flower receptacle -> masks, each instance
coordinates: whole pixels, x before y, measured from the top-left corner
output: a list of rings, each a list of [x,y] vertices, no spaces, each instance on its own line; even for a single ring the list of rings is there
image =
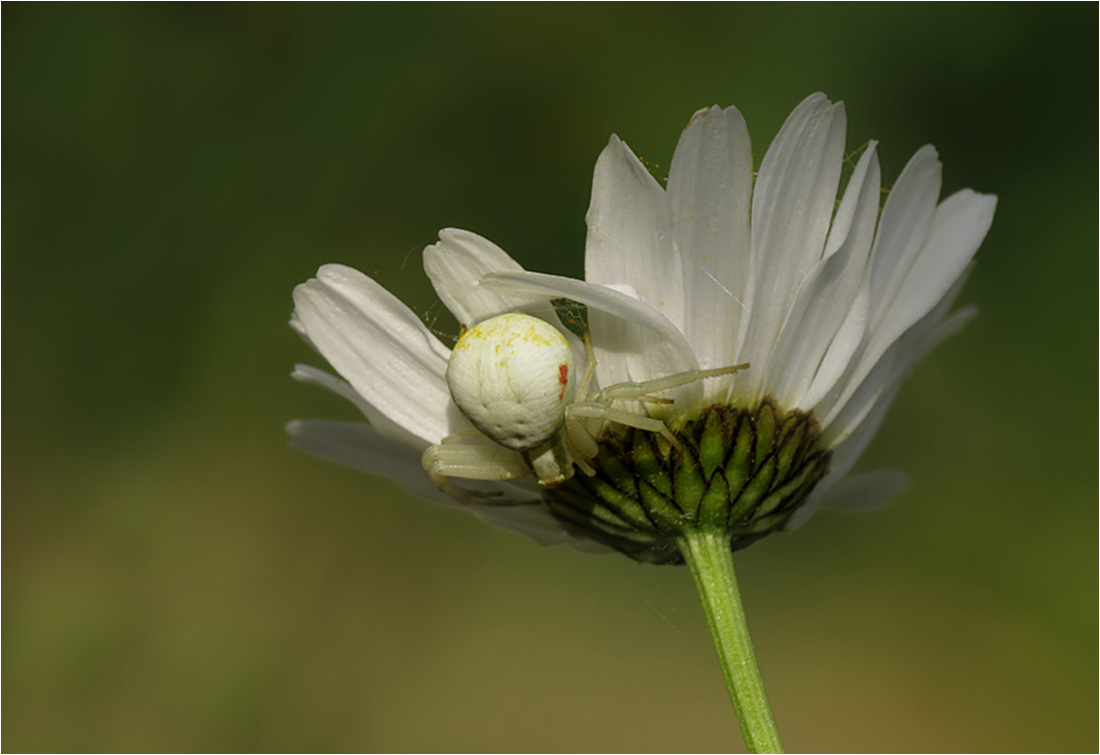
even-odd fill
[[[821,445],[821,428],[811,414],[783,410],[768,398],[751,410],[714,404],[673,430],[681,448],[675,448],[663,436],[628,427],[611,427],[600,439],[600,453],[590,462],[596,472],[594,476],[577,475],[565,484],[544,490],[550,509],[565,527],[579,536],[594,539],[639,561],[663,564],[683,563],[679,539],[687,530],[707,530],[728,537],[732,551],[740,549],[783,527],[828,469],[831,453]]]

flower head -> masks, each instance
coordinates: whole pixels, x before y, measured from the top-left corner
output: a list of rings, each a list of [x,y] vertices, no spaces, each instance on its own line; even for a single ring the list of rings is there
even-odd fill
[[[694,114],[676,147],[666,188],[654,179],[625,143],[613,136],[597,162],[587,223],[586,281],[526,271],[500,248],[474,233],[447,228],[424,253],[425,269],[440,297],[466,329],[507,313],[522,313],[554,328],[576,371],[595,365],[591,394],[581,390],[560,422],[536,437],[550,445],[529,448],[505,444],[455,405],[461,389],[447,382],[451,352],[406,306],[368,277],[346,266],[328,265],[295,290],[294,326],[344,378],[300,365],[294,377],[330,388],[355,402],[371,424],[300,420],[289,425],[292,442],[303,450],[397,479],[418,494],[441,501],[462,500],[484,518],[527,532],[545,544],[568,539],[580,547],[609,546],[644,561],[678,561],[675,536],[683,526],[719,528],[738,548],[780,527],[797,526],[821,504],[865,508],[881,503],[906,485],[898,471],[848,473],[878,427],[907,373],[930,349],[965,323],[974,310],[948,313],[993,216],[996,198],[965,189],[939,202],[941,166],[935,149],[926,145],[911,158],[880,209],[881,177],[874,141],[862,152],[838,203],[846,125],[844,106],[815,93],[795,108],[763,158],[755,178],[749,133],[737,108],[706,108]],[[557,315],[562,299],[585,305],[590,347]],[[522,422],[527,399],[513,397]]]

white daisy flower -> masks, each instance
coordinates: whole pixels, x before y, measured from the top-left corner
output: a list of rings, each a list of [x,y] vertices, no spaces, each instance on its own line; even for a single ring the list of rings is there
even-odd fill
[[[465,328],[457,350],[499,349],[529,326],[546,342],[542,352],[520,345],[492,364],[485,350],[464,367],[412,311],[368,276],[343,265],[327,265],[295,291],[292,325],[344,378],[299,365],[294,377],[331,389],[357,404],[370,424],[305,419],[289,425],[292,443],[302,450],[397,480],[424,498],[453,503],[456,496],[485,519],[528,533],[543,543],[568,541],[581,548],[611,547],[641,561],[680,562],[676,536],[683,527],[712,527],[729,537],[733,549],[806,520],[819,505],[870,509],[907,486],[900,471],[848,473],[878,427],[904,378],[926,353],[965,323],[973,309],[948,313],[995,212],[996,198],[964,189],[939,202],[941,165],[931,145],[915,153],[881,206],[880,170],[874,141],[863,151],[838,202],[847,128],[844,106],[815,93],[795,108],[764,157],[755,178],[749,133],[737,108],[706,108],[694,114],[678,143],[664,188],[616,135],[597,160],[588,223],[585,281],[526,271],[494,243],[467,231],[448,229],[424,253],[425,269],[442,301]],[[591,349],[558,316],[562,299],[586,306]],[[595,356],[591,384],[581,383]]]

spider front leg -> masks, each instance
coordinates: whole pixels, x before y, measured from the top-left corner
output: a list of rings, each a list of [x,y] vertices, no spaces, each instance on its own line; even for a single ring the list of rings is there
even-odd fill
[[[600,391],[593,400],[599,402],[636,399],[645,400],[652,400],[656,398],[649,395],[685,385],[701,380],[731,374],[749,368],[748,362],[742,364],[706,370],[691,370],[639,383],[625,382],[612,385]],[[660,403],[666,403],[668,399],[655,399]]]
[[[567,421],[578,423],[577,429],[584,430],[579,425],[581,419],[594,419],[604,421],[610,421],[662,435],[676,450],[683,450],[680,443],[662,420],[643,416],[635,413],[615,409],[606,404],[594,402],[577,403],[567,409]]]
[[[583,332],[583,338],[586,355],[586,367],[581,380],[577,387],[576,394],[581,401],[586,400],[590,397],[588,391],[595,374],[597,362],[589,331],[587,324],[585,324]]]
[[[746,363],[705,370],[691,370],[639,383],[631,382],[618,383],[607,387],[595,394],[589,394],[588,390],[595,374],[597,362],[588,327],[586,325],[583,332],[586,355],[586,369],[576,391],[580,401],[607,403],[617,400],[640,400],[652,403],[673,403],[672,399],[649,395],[706,379],[723,376],[747,369],[750,365]]]
[[[461,432],[443,439],[442,443],[428,447],[422,457],[422,465],[434,485],[446,494],[467,505],[484,505],[492,503],[491,499],[499,493],[476,493],[465,490],[452,482],[451,478],[478,480],[511,480],[531,474],[531,470],[524,464],[520,456],[503,448],[485,445],[461,445],[456,441],[464,439],[465,433]]]
[[[611,385],[594,394],[589,395],[588,400],[575,403],[566,410],[568,434],[574,445],[588,458],[595,456],[597,443],[585,426],[585,420],[610,421],[662,435],[676,450],[682,450],[682,446],[663,420],[613,408],[612,403],[617,400],[639,400],[652,403],[673,403],[672,399],[650,395],[701,380],[731,374],[747,368],[748,363],[724,367],[706,370],[691,370],[639,383],[627,382]],[[587,374],[594,370],[595,358],[586,332],[585,342],[589,360]]]

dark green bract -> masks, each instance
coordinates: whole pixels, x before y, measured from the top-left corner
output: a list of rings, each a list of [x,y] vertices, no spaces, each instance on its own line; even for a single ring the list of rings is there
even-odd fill
[[[683,450],[676,450],[659,434],[622,426],[612,426],[610,434],[600,438],[600,454],[590,462],[597,472],[592,478],[578,472],[568,483],[545,490],[551,511],[575,535],[593,539],[643,563],[682,564],[678,538],[688,529],[708,529],[729,536],[732,551],[743,548],[782,527],[825,473],[832,453],[820,447],[821,427],[811,415],[796,411],[785,412],[768,399],[752,410],[714,404],[675,432]]]

